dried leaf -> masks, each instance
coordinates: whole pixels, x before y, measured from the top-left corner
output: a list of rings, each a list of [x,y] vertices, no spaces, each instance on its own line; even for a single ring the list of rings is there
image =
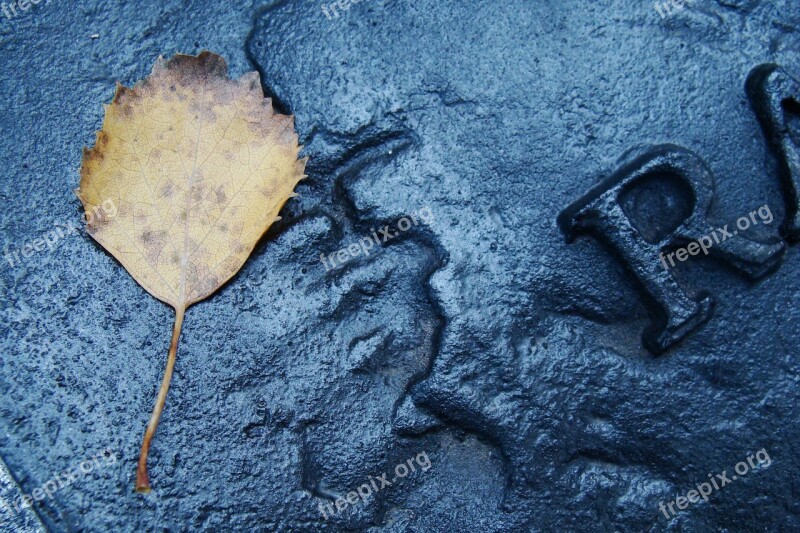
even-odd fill
[[[298,138],[294,130],[293,117],[273,113],[271,100],[264,98],[257,72],[248,73],[238,80],[229,80],[224,59],[205,51],[198,56],[177,55],[168,61],[159,58],[149,76],[130,89],[118,85],[112,104],[105,106],[105,119],[94,148],[84,151],[78,195],[86,210],[88,232],[125,267],[145,290],[175,309],[176,316],[164,379],[142,445],[136,484],[137,491],[146,492],[150,489],[146,466],[147,453],[165,401],[174,364],[184,313],[189,306],[210,296],[239,270],[261,237],[271,225],[303,175],[306,159],[298,160]],[[115,217],[99,216],[97,207],[110,200],[117,208]]]

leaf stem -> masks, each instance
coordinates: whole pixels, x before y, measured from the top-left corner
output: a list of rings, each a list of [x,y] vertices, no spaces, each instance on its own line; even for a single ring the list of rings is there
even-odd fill
[[[175,322],[164,375],[154,408],[142,442],[136,477],[136,491],[140,493],[149,493],[151,489],[147,469],[147,459],[151,441],[156,431],[165,403],[175,363],[180,334],[185,311],[185,307],[176,308]]]

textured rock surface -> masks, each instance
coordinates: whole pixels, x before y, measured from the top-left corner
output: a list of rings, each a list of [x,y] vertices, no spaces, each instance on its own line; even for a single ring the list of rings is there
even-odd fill
[[[713,260],[692,261],[678,269],[686,288],[714,293],[717,303],[713,319],[658,359],[641,348],[640,334],[649,319],[641,293],[623,266],[592,238],[566,244],[555,220],[560,211],[608,173],[636,145],[671,142],[700,153],[717,178],[713,219],[727,222],[767,203],[777,222],[752,229],[753,238],[774,236],[784,211],[776,164],[743,89],[746,75],[758,63],[775,62],[800,72],[800,8],[795,1],[696,1],[663,20],[650,3],[616,1],[539,3],[520,1],[363,0],[329,21],[318,2],[271,3],[231,2],[43,3],[0,26],[0,158],[7,177],[0,184],[2,245],[12,251],[79,220],[79,202],[74,197],[81,146],[91,144],[117,79],[129,85],[147,74],[156,56],[210,49],[228,58],[234,76],[256,67],[279,110],[295,114],[310,173],[268,237],[228,287],[188,312],[168,405],[151,453],[152,494],[146,498],[131,492],[139,443],[162,374],[172,316],[81,230],[0,272],[3,305],[0,371],[0,454],[26,493],[108,448],[117,456],[35,506],[45,524],[54,531],[230,530],[523,531],[797,530],[800,526],[798,463],[798,251],[790,246],[779,270],[754,285]],[[424,451],[433,465],[385,488],[376,498],[324,520],[317,505],[342,495]],[[657,507],[763,448],[772,460],[668,520]],[[434,218],[329,271],[319,260],[385,227],[427,207]]]

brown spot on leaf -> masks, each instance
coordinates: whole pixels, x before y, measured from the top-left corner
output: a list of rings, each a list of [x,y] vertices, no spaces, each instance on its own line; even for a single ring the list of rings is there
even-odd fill
[[[152,263],[157,263],[162,252],[168,241],[168,233],[164,230],[160,230],[146,229],[140,234],[139,238],[143,245],[145,250],[145,254],[148,260]]]
[[[172,181],[168,181],[166,184],[162,185],[159,191],[159,195],[161,198],[170,199],[174,196],[175,192],[175,187]]]
[[[215,193],[217,198],[217,202],[220,204],[224,204],[227,198],[227,196],[225,192],[225,185],[221,185],[216,189]]]

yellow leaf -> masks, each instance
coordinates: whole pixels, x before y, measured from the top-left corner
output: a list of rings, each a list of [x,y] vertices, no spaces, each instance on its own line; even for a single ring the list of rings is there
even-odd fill
[[[204,52],[197,56],[178,55],[167,61],[159,57],[150,75],[130,89],[118,84],[112,104],[105,106],[105,119],[93,149],[84,149],[79,195],[86,212],[88,233],[113,255],[146,291],[175,309],[176,317],[164,378],[142,445],[136,484],[137,491],[146,492],[150,489],[146,466],[147,453],[163,408],[174,365],[184,312],[191,305],[210,296],[239,270],[261,237],[266,232],[304,174],[306,159],[298,160],[299,147],[292,117],[276,114],[261,90],[258,73],[251,72],[234,81],[228,78],[225,60],[211,52]],[[117,207],[113,217],[97,208],[110,203]]]

